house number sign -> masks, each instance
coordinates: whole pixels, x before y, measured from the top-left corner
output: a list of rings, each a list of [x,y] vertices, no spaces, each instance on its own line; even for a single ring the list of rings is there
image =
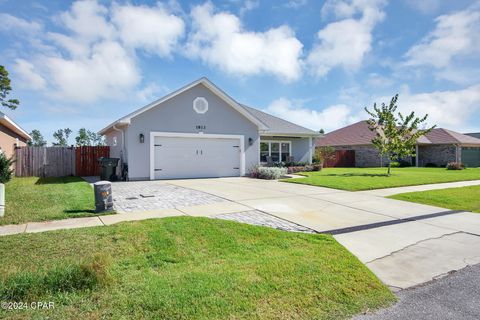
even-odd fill
[[[206,129],[206,125],[196,125],[196,129],[199,130],[205,130]]]

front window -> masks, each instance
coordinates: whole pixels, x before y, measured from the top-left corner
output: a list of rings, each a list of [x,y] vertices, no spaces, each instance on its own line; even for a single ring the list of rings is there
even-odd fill
[[[282,162],[288,162],[291,155],[291,141],[260,141],[260,163],[268,163],[270,158],[271,162],[275,163]]]
[[[260,162],[267,162],[267,157],[268,157],[270,153],[269,144],[268,142],[261,142],[260,145]]]

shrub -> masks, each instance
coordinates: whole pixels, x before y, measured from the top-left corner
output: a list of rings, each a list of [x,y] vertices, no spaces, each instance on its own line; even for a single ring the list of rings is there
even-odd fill
[[[92,289],[100,285],[105,285],[111,280],[108,270],[110,259],[105,256],[97,255],[90,261],[79,264],[62,265],[47,271],[24,271],[8,276],[0,281],[0,300],[7,301],[21,301],[28,298],[32,299],[45,295],[50,294],[70,292]]]
[[[268,167],[256,166],[250,170],[250,176],[254,178],[272,180],[278,179],[287,174],[287,168],[275,167]]]
[[[322,164],[316,163],[317,164],[313,164],[312,167],[312,171],[321,171],[323,167]]]
[[[427,163],[426,162],[425,167],[433,167],[431,168],[435,167],[438,167],[438,165],[434,163],[429,163],[431,162]]]
[[[465,169],[465,165],[463,163],[457,162],[449,162],[446,167],[448,171],[449,170],[461,170]]]
[[[287,168],[289,174],[301,172],[305,172],[314,171],[314,166],[312,165],[305,165],[303,166],[291,166]]]
[[[11,180],[11,179],[13,172],[12,165],[14,162],[13,158],[7,158],[5,154],[2,152],[0,152],[0,183],[6,183]]]
[[[398,159],[399,167],[411,167],[412,165],[411,161],[407,161],[407,160],[400,159],[399,161]]]

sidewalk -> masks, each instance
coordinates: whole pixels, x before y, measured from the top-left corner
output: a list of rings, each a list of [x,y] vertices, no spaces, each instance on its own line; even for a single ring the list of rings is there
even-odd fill
[[[429,184],[425,185],[410,186],[391,188],[370,190],[366,191],[359,191],[355,193],[357,193],[383,197],[387,197],[393,195],[402,193],[424,191],[450,188],[452,188],[471,186],[480,185],[480,180],[474,180],[472,181],[465,181],[446,183]]]

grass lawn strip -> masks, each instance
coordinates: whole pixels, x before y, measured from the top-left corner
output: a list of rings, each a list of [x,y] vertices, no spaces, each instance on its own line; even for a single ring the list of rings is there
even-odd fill
[[[5,215],[0,221],[0,225],[13,224],[19,224],[34,221],[40,221],[55,220],[76,217],[94,216],[94,199],[93,190],[89,184],[79,177],[44,178],[32,177],[26,178],[14,178],[5,185],[6,202]]]
[[[267,228],[208,218],[176,217],[127,223],[106,227],[58,231],[36,234],[26,234],[4,237],[0,243],[2,262],[0,266],[0,300],[37,301],[55,301],[55,310],[35,310],[0,311],[0,319],[10,319],[35,317],[57,319],[97,319],[101,318],[148,319],[343,319],[363,311],[386,306],[395,300],[394,295],[357,259],[328,235],[290,233]]]
[[[312,185],[344,190],[355,191],[378,189],[407,186],[464,181],[475,180],[480,180],[480,168],[469,168],[465,170],[447,170],[444,168],[424,168],[411,167],[407,168],[393,168],[391,177],[386,175],[386,168],[327,168],[317,172],[310,172],[300,173],[306,177],[281,180],[286,182]]]
[[[470,186],[464,187],[443,189],[426,191],[406,193],[390,196],[390,198],[395,199],[430,205],[456,210],[460,210],[476,212],[480,213],[480,186]]]

